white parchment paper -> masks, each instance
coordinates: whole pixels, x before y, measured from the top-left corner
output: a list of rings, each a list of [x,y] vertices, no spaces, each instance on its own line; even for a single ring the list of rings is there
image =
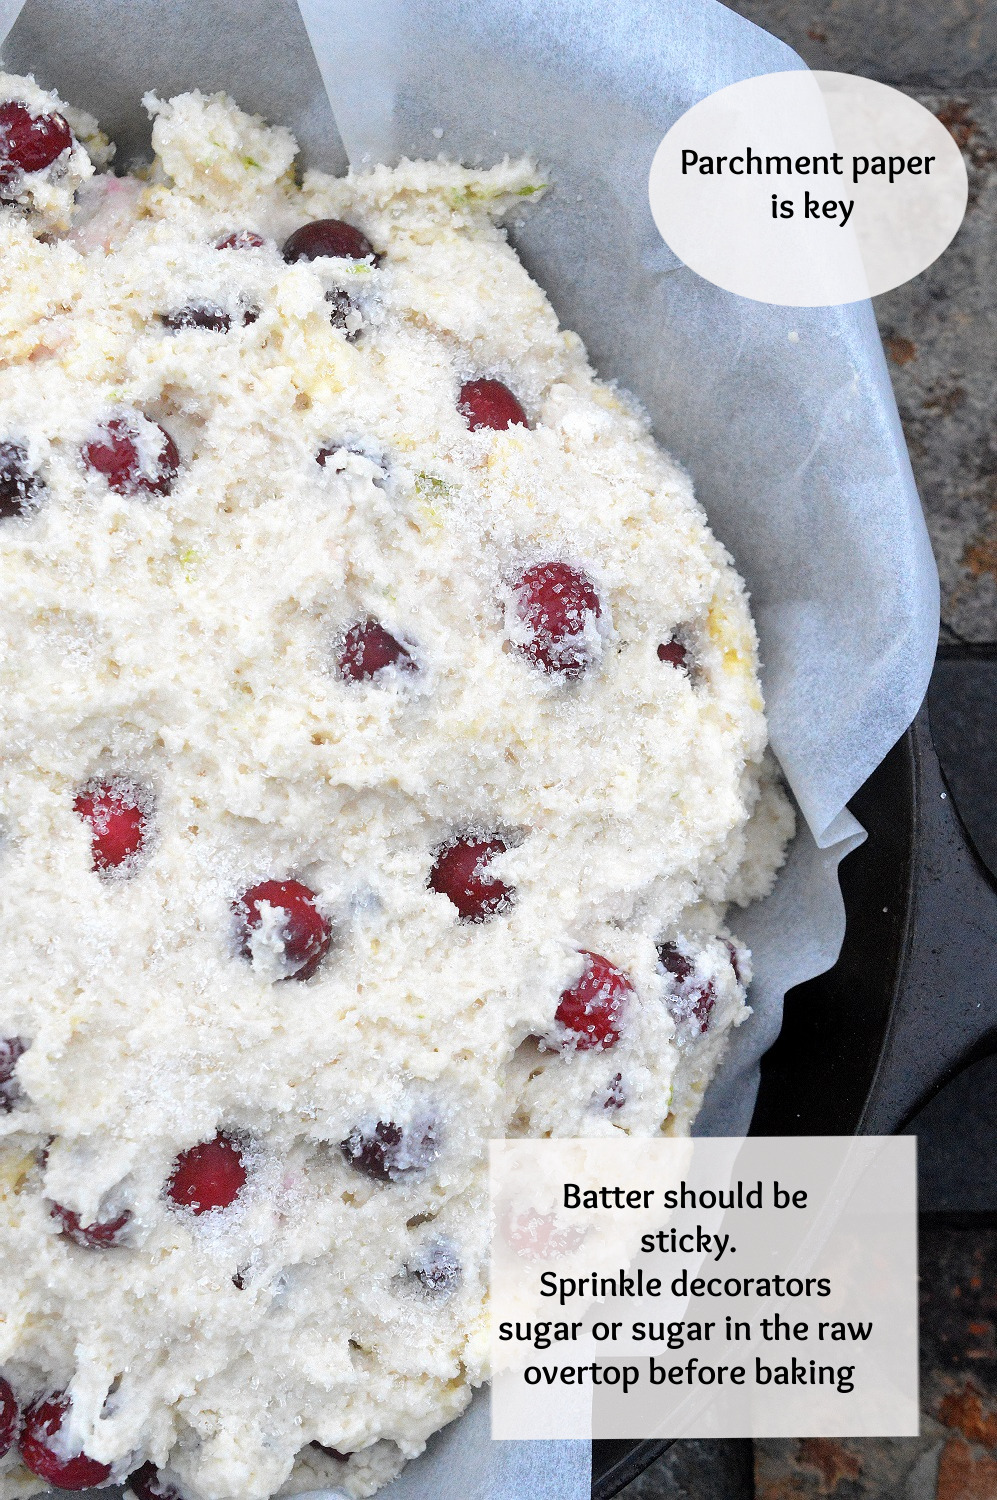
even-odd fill
[[[4,61],[93,112],[120,145],[119,166],[147,148],[149,128],[138,101],[145,90],[226,89],[240,104],[296,131],[306,163],[337,171],[379,160],[440,155],[487,165],[508,153],[538,157],[554,188],[511,233],[526,265],[549,294],[564,324],[580,332],[601,375],[618,379],[645,402],[660,440],[688,466],[711,521],[748,583],[760,636],[772,742],[803,815],[800,833],[772,896],[734,921],[754,951],[753,1017],[741,1029],[699,1117],[701,1133],[743,1134],[752,1114],[759,1056],[777,1035],[785,990],[833,964],[844,932],[836,865],[863,835],[844,805],[911,721],[927,687],[937,634],[938,580],[871,308],[785,309],[749,302],[706,284],[679,264],[655,231],[646,194],[653,153],[670,124],[691,104],[737,79],[803,65],[791,50],[712,0],[299,0],[217,0],[25,0],[0,0]],[[392,1500],[518,1500],[530,1492],[550,1500],[581,1500],[590,1487],[587,1444],[491,1444],[481,1399],[386,1491]]]

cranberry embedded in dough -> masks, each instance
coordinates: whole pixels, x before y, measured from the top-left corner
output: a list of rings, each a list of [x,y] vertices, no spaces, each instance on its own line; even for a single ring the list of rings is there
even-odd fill
[[[584,951],[585,968],[576,983],[561,994],[555,1016],[563,1032],[554,1039],[552,1045],[583,1050],[612,1048],[619,1040],[621,1023],[628,1003],[635,993],[626,974],[599,954]]]
[[[658,946],[658,958],[662,967],[674,980],[673,992],[668,1001],[668,1007],[674,1019],[679,1022],[692,1022],[697,1035],[707,1029],[716,998],[715,987],[712,980],[690,983],[694,972],[694,962],[679,950],[674,942],[667,942]]]
[[[236,1141],[220,1132],[214,1139],[189,1148],[177,1157],[167,1187],[168,1194],[175,1204],[197,1215],[230,1206],[239,1195],[248,1177],[242,1153]]]
[[[461,388],[458,400],[458,408],[466,420],[470,430],[474,431],[482,429],[504,430],[514,425],[528,426],[524,410],[512,392],[503,382],[490,378],[482,378],[466,382]]]
[[[248,229],[241,229],[232,232],[217,241],[215,247],[220,250],[227,249],[250,249],[261,248],[266,244],[264,238],[255,231]]]
[[[41,486],[38,478],[29,468],[27,451],[19,444],[12,442],[0,442],[0,520],[24,514]]]
[[[21,1095],[21,1091],[16,1075],[17,1062],[27,1049],[27,1043],[19,1036],[0,1038],[0,1114],[10,1113]]]
[[[0,187],[8,187],[20,172],[31,173],[44,169],[72,145],[72,134],[66,120],[57,113],[34,116],[24,104],[14,101],[9,101],[0,106]]]
[[[706,1030],[715,1004],[716,997],[714,985],[712,980],[703,985],[696,987],[692,996],[692,1003],[693,1015],[701,1033]]]
[[[657,656],[659,660],[680,670],[688,672],[690,665],[690,657],[688,648],[675,637],[666,642],[659,644],[657,648]]]
[[[152,1462],[144,1464],[127,1479],[127,1487],[136,1496],[136,1500],[183,1500],[180,1490],[162,1478],[159,1469]]]
[[[426,1293],[437,1299],[442,1300],[452,1295],[462,1283],[463,1273],[456,1247],[451,1241],[442,1238],[429,1243],[419,1258],[408,1266],[409,1274],[419,1282]]]
[[[315,460],[322,469],[329,468],[331,473],[342,473],[347,466],[344,460],[340,459],[338,463],[332,463],[337,454],[351,455],[364,460],[376,471],[369,476],[376,487],[382,488],[388,473],[387,461],[361,446],[342,441],[331,440],[318,449]]]
[[[627,1101],[622,1074],[618,1072],[611,1080],[601,1102],[604,1109],[619,1109],[624,1107]]]
[[[587,1230],[579,1225],[563,1223],[554,1212],[542,1213],[532,1207],[509,1216],[505,1226],[505,1239],[517,1256],[530,1261],[558,1259],[571,1254],[581,1246]]]
[[[525,630],[525,639],[514,642],[518,650],[535,666],[546,672],[572,679],[581,675],[592,661],[592,646],[587,632],[590,623],[601,616],[601,605],[597,592],[585,574],[563,562],[553,561],[532,566],[523,573],[514,587],[518,617]]]
[[[437,1132],[434,1124],[404,1128],[391,1121],[379,1121],[371,1127],[356,1127],[340,1146],[349,1164],[358,1171],[378,1181],[395,1182],[426,1169],[437,1155]]]
[[[672,942],[666,942],[658,946],[657,952],[659,962],[664,969],[680,983],[684,982],[693,971],[693,962],[678,949],[677,945]]]
[[[352,626],[345,634],[337,658],[340,675],[347,682],[367,681],[391,665],[403,671],[416,671],[416,664],[407,648],[398,641],[376,620],[368,619]]]
[[[362,331],[362,317],[359,310],[347,291],[340,288],[336,288],[326,292],[325,299],[330,308],[330,322],[333,327],[343,331],[348,342],[356,343]]]
[[[22,1461],[28,1469],[54,1487],[63,1490],[78,1491],[102,1484],[111,1476],[111,1466],[91,1458],[82,1452],[67,1457],[58,1436],[70,1408],[70,1402],[63,1392],[34,1403],[26,1412],[19,1444]]]
[[[105,477],[111,489],[121,495],[147,494],[168,495],[179,470],[179,453],[171,436],[159,424],[149,423],[154,432],[140,434],[138,427],[125,418],[112,418],[106,422],[83,448],[83,458],[87,467]]]
[[[15,1441],[20,1425],[20,1409],[12,1388],[6,1380],[0,1377],[0,1458],[4,1457]]]
[[[77,1213],[57,1203],[53,1203],[51,1213],[61,1224],[61,1235],[79,1246],[89,1249],[109,1248],[119,1244],[121,1236],[131,1217],[127,1211],[111,1220],[97,1221],[83,1226]]]
[[[301,226],[290,235],[283,248],[283,259],[290,263],[303,260],[310,261],[320,257],[340,259],[363,260],[376,255],[373,247],[365,235],[356,227],[338,219],[326,219],[311,222]]]
[[[247,889],[232,907],[240,924],[241,954],[252,962],[254,958],[254,935],[265,926],[265,914],[261,908],[264,904],[278,914],[274,937],[280,949],[280,962],[285,972],[280,977],[302,981],[313,976],[331,945],[332,936],[330,924],[317,908],[314,892],[302,882],[292,879],[283,881],[267,880]]]
[[[143,845],[146,829],[147,817],[134,792],[114,784],[103,784],[78,794],[74,802],[74,810],[90,826],[93,867],[98,873],[118,868],[138,853]]]
[[[493,857],[506,852],[507,844],[498,835],[487,838],[464,836],[445,846],[437,852],[428,882],[431,889],[447,897],[456,908],[461,919],[470,922],[483,922],[503,910],[511,901],[513,889],[502,881],[488,875],[488,865]]]
[[[191,329],[201,329],[218,332],[227,332],[231,326],[231,316],[221,308],[207,304],[189,304],[160,317],[165,328],[175,332]]]

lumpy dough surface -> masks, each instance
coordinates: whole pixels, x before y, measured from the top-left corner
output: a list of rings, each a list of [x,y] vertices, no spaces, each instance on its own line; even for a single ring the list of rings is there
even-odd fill
[[[16,174],[0,212],[0,555],[2,559],[0,1119],[0,1371],[25,1412],[46,1393],[69,1393],[55,1457],[83,1452],[118,1482],[147,1462],[190,1500],[248,1500],[335,1484],[366,1496],[462,1409],[486,1374],[486,1141],[493,1136],[687,1133],[731,1028],[745,1020],[749,954],[729,941],[723,912],[769,890],[793,822],[770,766],[746,592],[679,467],[656,446],[634,401],[599,380],[498,227],[542,188],[530,162],[481,171],[422,161],[341,178],[293,174],[294,140],[218,97],[149,98],[156,162],[139,176],[113,178],[97,128],[25,79],[0,77],[0,97],[75,120],[72,149],[35,174]],[[332,218],[363,232],[371,255],[286,259],[281,248],[301,225]],[[0,1461],[0,1497],[45,1490],[14,1445]]]

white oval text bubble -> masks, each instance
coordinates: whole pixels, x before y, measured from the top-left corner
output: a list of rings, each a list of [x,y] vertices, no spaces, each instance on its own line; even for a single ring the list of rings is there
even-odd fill
[[[649,198],[655,222],[666,243],[685,264],[713,284],[753,300],[792,306],[834,306],[886,292],[924,271],[952,241],[965,213],[969,183],[962,155],[948,130],[926,108],[893,88],[866,78],[834,72],[792,71],[765,75],[733,84],[697,103],[674,124],[658,147],[649,176]]]

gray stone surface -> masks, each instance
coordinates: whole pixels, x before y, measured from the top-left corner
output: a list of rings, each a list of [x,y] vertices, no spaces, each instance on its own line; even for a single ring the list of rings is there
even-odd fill
[[[868,0],[731,0],[728,6],[786,42],[812,67],[858,73],[903,87],[953,89],[997,86],[997,0]]]
[[[700,1500],[751,1500],[753,1493],[753,1446],[750,1440],[690,1440],[676,1443],[649,1469],[622,1492],[621,1500]]]
[[[863,74],[894,84],[920,100],[947,124],[962,149],[970,176],[970,204],[963,227],[945,255],[917,280],[875,300],[898,404],[941,575],[943,639],[997,642],[997,182],[997,0],[872,0],[738,0],[730,7],[792,45],[809,65]]]
[[[951,638],[980,642],[997,640],[997,275],[997,91],[915,94],[917,98],[948,124],[962,148],[969,169],[970,194],[966,220],[949,250],[923,275],[877,299],[875,304],[902,420],[939,567],[942,589],[942,616]]]

